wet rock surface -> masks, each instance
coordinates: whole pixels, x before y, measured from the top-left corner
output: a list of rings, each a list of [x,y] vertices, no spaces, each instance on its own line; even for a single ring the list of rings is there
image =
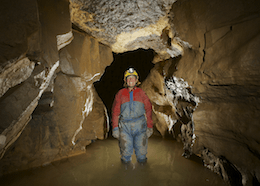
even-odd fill
[[[71,31],[69,16],[69,12],[64,11],[64,16],[61,10],[46,13],[46,9],[53,5],[42,1],[29,1],[15,2],[4,1],[1,7],[1,25],[7,25],[2,27],[0,36],[1,56],[0,62],[1,64],[1,98],[0,102],[2,108],[0,112],[1,118],[1,135],[6,137],[6,141],[2,141],[0,152],[2,158],[7,149],[13,144],[31,119],[31,115],[37,105],[40,98],[49,85],[54,76],[56,70],[59,65],[58,56],[57,40],[56,35]],[[58,26],[58,20],[51,20],[51,16],[64,18],[62,26]],[[57,1],[60,5],[68,11],[68,1]]]
[[[5,0],[1,2],[2,4],[0,10],[1,14],[0,23],[1,27],[0,40],[0,48],[1,52],[0,61],[0,69],[4,68],[6,65],[11,64],[17,60],[21,56],[25,57],[26,52],[27,53],[28,49],[37,52],[36,47],[34,48],[30,45],[33,37],[35,34],[36,36],[40,29],[40,23],[38,19],[38,10],[37,1],[33,0],[28,0],[16,2],[12,2]],[[30,12],[30,14],[27,13]]]
[[[107,133],[109,129],[107,112],[101,100],[96,93],[92,83],[100,78],[104,71],[105,67],[111,63],[113,59],[111,49],[100,43],[95,39],[83,33],[72,31],[71,24],[69,17],[69,5],[68,1],[57,1],[50,3],[43,1],[37,1],[38,6],[35,10],[35,14],[40,16],[35,18],[37,22],[41,23],[41,35],[33,34],[29,41],[30,47],[24,44],[27,49],[26,57],[10,60],[6,66],[3,66],[1,73],[1,94],[3,95],[0,100],[1,109],[0,114],[1,121],[0,152],[1,157],[0,174],[5,174],[16,171],[43,165],[47,163],[84,152],[85,147],[91,143],[93,139],[103,139],[107,137]],[[55,7],[59,7],[58,11],[45,11],[51,10]],[[27,16],[23,17],[26,23]]]
[[[131,1],[107,1],[101,0],[89,1],[69,0],[63,1],[24,0],[15,3],[6,1],[1,2],[0,24],[5,26],[0,31],[0,107],[0,158],[1,174],[37,166],[83,152],[86,145],[90,144],[92,140],[105,138],[108,128],[106,109],[92,86],[93,82],[99,80],[106,68],[113,60],[112,51],[116,53],[142,48],[153,49],[155,56],[153,60],[156,64],[142,85],[153,104],[153,118],[158,134],[165,136],[169,133],[184,143],[184,157],[190,157],[193,153],[202,157],[206,167],[219,174],[227,181],[232,182],[230,171],[235,173],[239,181],[235,184],[258,185],[260,180],[259,113],[259,78],[259,63],[260,33],[259,4],[258,0],[200,1],[147,1],[143,0]],[[187,99],[184,95],[199,97],[199,101]],[[107,86],[115,87],[112,80],[108,80]],[[111,93],[105,92],[106,96],[112,98]]]
[[[195,126],[196,142],[193,150],[195,154],[204,154],[205,164],[211,169],[222,175],[224,179],[228,180],[223,163],[227,159],[240,174],[241,180],[240,184],[247,185],[255,184],[260,181],[259,136],[256,131],[260,132],[259,119],[259,62],[259,27],[253,26],[259,24],[259,2],[249,0],[246,4],[242,1],[217,1],[207,2],[202,0],[196,3],[189,1],[182,3],[175,3],[172,10],[174,14],[173,23],[181,39],[188,41],[192,45],[192,49],[184,51],[183,57],[177,66],[178,70],[173,75],[184,78],[189,84],[194,87],[193,92],[201,98],[201,102],[193,115],[193,119]],[[203,153],[206,149],[215,156],[213,156]],[[201,8],[195,7],[199,4]],[[228,5],[223,8],[223,4]],[[209,7],[216,7],[213,9]]]
[[[184,148],[183,156],[188,158],[192,155],[193,151],[193,147],[195,140],[193,117],[192,115],[198,105],[200,101],[199,97],[195,96],[191,91],[192,87],[188,85],[188,83],[181,78],[178,78],[171,75],[177,70],[176,67],[182,58],[180,57],[176,58],[165,61],[156,63],[153,69],[151,69],[150,73],[141,86],[141,87],[146,93],[150,99],[152,104],[153,112],[153,120],[155,127],[163,137],[164,137],[170,134],[176,139],[183,142]]]

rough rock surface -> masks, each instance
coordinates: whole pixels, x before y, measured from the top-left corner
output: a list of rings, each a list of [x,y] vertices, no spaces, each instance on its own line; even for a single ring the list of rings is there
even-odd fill
[[[2,0],[0,10],[1,14],[0,23],[1,27],[0,38],[0,49],[1,53],[0,60],[0,72],[6,65],[10,65],[10,63],[14,62],[19,58],[24,57],[25,53],[29,50],[36,52],[37,47],[33,48],[31,44],[33,36],[35,38],[40,28],[40,23],[38,19],[39,14],[36,0],[27,0],[15,2],[11,2],[7,0]]]
[[[171,130],[169,130],[171,123],[175,123],[175,121],[179,118],[176,114],[176,108],[173,103],[173,97],[170,92],[165,86],[165,79],[164,72],[167,73],[169,69],[167,68],[171,67],[175,68],[173,60],[169,60],[165,62],[161,62],[157,63],[153,69],[151,69],[150,73],[143,83],[142,82],[141,87],[145,92],[149,98],[152,103],[153,107],[153,119],[155,126],[162,136],[164,136],[166,132]],[[165,65],[166,63],[171,64],[169,65]]]
[[[36,21],[40,23],[41,32],[36,32],[29,38],[29,46],[25,45],[26,51],[22,57],[18,56],[2,64],[1,73],[1,92],[3,95],[0,99],[1,108],[0,113],[1,124],[0,131],[0,154],[1,152],[0,174],[4,174],[43,165],[59,159],[81,153],[83,153],[86,145],[90,144],[92,140],[105,138],[109,129],[106,109],[95,91],[92,84],[100,78],[104,71],[106,66],[110,64],[113,59],[112,52],[110,48],[100,43],[95,39],[83,33],[72,31],[69,16],[69,5],[68,1],[57,1],[50,3],[43,1],[37,1],[39,9],[35,9]],[[55,8],[59,7],[59,11],[45,11]],[[38,34],[41,33],[40,38]]]
[[[146,49],[151,48],[158,54],[153,61],[158,62],[142,85],[153,104],[155,126],[162,135],[171,130],[173,135],[184,142],[185,158],[194,153],[202,157],[206,166],[231,182],[227,166],[238,173],[237,185],[251,185],[260,183],[259,108],[260,99],[259,68],[260,28],[259,9],[260,5],[258,0],[213,0],[183,1],[168,0],[149,1],[145,0],[125,1],[114,0],[112,1],[98,0],[90,1],[70,0],[70,13],[68,0],[51,1],[39,0],[26,0],[14,2],[3,0],[0,9],[0,24],[5,26],[1,28],[0,37],[0,104],[1,108],[0,113],[0,148],[2,157],[8,148],[10,149],[0,161],[1,173],[5,173],[32,167],[81,152],[84,147],[94,139],[104,139],[107,131],[106,110],[91,84],[100,78],[105,68],[112,60],[111,50],[117,53],[142,48]],[[192,86],[192,93],[201,98],[199,105],[194,112],[195,104],[179,97],[176,103],[176,94],[174,87],[183,80]],[[164,60],[181,54],[183,58]],[[72,31],[70,17],[72,22],[78,31]],[[80,29],[86,32],[91,36],[81,33]]]
[[[200,101],[199,98],[192,94],[190,85],[182,79],[171,75],[176,71],[176,66],[182,58],[180,57],[161,62],[155,64],[154,68],[150,72],[150,73],[141,86],[141,87],[146,93],[150,99],[152,104],[153,114],[153,120],[155,127],[160,133],[164,137],[167,133],[172,134],[175,139],[183,141],[184,147],[184,151],[183,156],[188,158],[192,153],[192,148],[194,144],[195,137],[194,130],[194,124],[192,119],[192,115],[197,106]]]
[[[182,53],[183,50],[181,46],[187,45],[182,41],[177,38],[174,38],[174,31],[172,30],[168,21],[168,14],[170,9],[175,0],[160,0],[156,1],[140,0],[131,1],[113,0],[114,1],[98,0],[91,1],[85,0],[71,0],[71,18],[73,23],[83,30],[96,38],[101,42],[111,47],[113,52],[120,53],[135,50],[139,48],[149,49],[150,48],[156,51],[160,58],[154,61],[156,62],[160,59],[167,59],[170,57],[177,56]]]
[[[259,144],[260,140],[259,135],[260,128],[259,121],[260,112],[259,110],[260,72],[259,58],[260,28],[255,26],[260,24],[259,11],[260,5],[258,1],[207,1],[201,0],[194,2],[192,1],[178,2],[174,4],[172,11],[174,15],[172,22],[180,38],[187,41],[192,45],[192,49],[186,50],[184,55],[177,67],[178,69],[174,75],[178,77],[181,77],[194,87],[193,92],[201,98],[201,102],[193,115],[195,127],[196,140],[193,153],[202,154],[206,166],[218,173],[222,175],[225,180],[229,179],[225,174],[226,170],[222,162],[229,162],[235,171],[239,171],[241,180],[239,184],[248,185],[253,185],[260,181],[260,148]],[[208,153],[204,153],[206,149]]]
[[[1,39],[0,43],[1,49],[1,58],[0,62],[1,66],[1,95],[3,95],[0,100],[1,108],[0,114],[1,120],[1,128],[0,132],[2,137],[0,151],[1,159],[6,151],[19,136],[30,120],[32,113],[36,107],[40,98],[49,85],[55,73],[55,71],[59,65],[58,56],[57,39],[55,35],[60,34],[71,31],[70,20],[66,19],[62,27],[57,26],[57,20],[52,22],[48,21],[50,14],[46,13],[46,9],[48,9],[48,4],[43,1],[32,1],[28,0],[28,1],[13,3],[15,2],[4,1],[1,7],[1,24],[6,26],[1,33]],[[49,41],[55,45],[51,47],[47,46],[44,41],[45,36],[49,37]],[[67,7],[67,12],[68,10],[68,1],[63,1],[60,6]],[[56,17],[62,17],[61,11],[56,11]],[[51,27],[51,31],[47,29]],[[69,16],[69,11],[66,15]],[[66,18],[65,14],[63,17]]]
[[[17,61],[9,63],[11,64],[6,66],[1,70],[0,79],[0,88],[1,86],[0,92],[0,96],[2,96],[9,88],[13,87],[18,84],[19,84],[28,78],[31,74],[34,69],[35,65],[35,63],[31,61],[26,57],[25,58],[19,59]]]

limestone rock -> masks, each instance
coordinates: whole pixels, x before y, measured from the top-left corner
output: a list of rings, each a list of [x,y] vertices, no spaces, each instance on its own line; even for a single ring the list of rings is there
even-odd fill
[[[259,131],[259,78],[259,52],[260,32],[259,28],[253,25],[260,25],[259,12],[259,2],[253,1],[235,1],[209,1],[200,0],[195,3],[191,1],[187,1],[183,3],[175,3],[172,10],[175,16],[172,20],[179,37],[183,40],[187,41],[192,45],[192,49],[184,51],[184,56],[178,64],[175,76],[181,77],[194,87],[194,93],[201,98],[201,102],[193,115],[194,122],[195,126],[196,142],[194,146],[194,153],[201,154],[207,149],[218,159],[229,162],[235,171],[239,171],[243,185],[251,185],[255,182],[260,181],[259,142],[259,135],[255,131]],[[216,171],[224,177],[227,170],[220,170]]]
[[[113,52],[120,53],[141,48],[148,49],[150,48],[156,51],[162,59],[167,59],[181,54],[183,50],[182,47],[183,42],[181,40],[177,41],[174,37],[174,33],[169,24],[167,15],[171,7],[175,0],[171,0],[167,1],[163,0],[155,1],[142,0],[130,1],[123,1],[119,0],[107,1],[102,0],[88,1],[71,0],[70,9],[71,7],[71,18],[73,23],[86,32],[96,38],[101,42],[111,47]]]
[[[1,32],[0,37],[1,57],[0,61],[1,77],[1,95],[3,95],[0,100],[1,107],[0,114],[0,129],[1,135],[6,139],[2,141],[0,152],[0,160],[11,147],[21,134],[26,126],[32,118],[32,114],[37,106],[38,102],[42,95],[48,88],[55,76],[55,72],[59,65],[57,40],[56,36],[70,31],[71,27],[69,17],[69,10],[68,1],[56,1],[52,3],[58,3],[60,7],[66,7],[67,12],[61,9],[58,11],[49,11],[53,4],[43,1],[30,0],[18,2],[3,1],[1,7],[1,25],[6,25]],[[65,19],[53,19],[56,14]],[[4,163],[1,162],[1,174],[2,174]],[[11,170],[15,171],[16,169]]]
[[[30,47],[29,42],[30,38],[33,34],[37,33],[40,28],[40,23],[38,19],[38,8],[36,0],[28,0],[12,2],[5,0],[1,2],[1,6],[0,10],[1,14],[0,21],[1,28],[0,37],[0,54],[1,52],[0,61],[0,68],[4,68],[11,61],[15,59],[15,61],[21,56],[25,57],[26,52],[30,48],[33,52],[34,50]]]
[[[60,138],[64,145],[64,152],[69,153],[70,151],[66,152],[65,149],[71,148],[80,142],[76,138],[81,131],[84,120],[89,115],[93,108],[93,102],[94,98],[91,84],[86,86],[82,89],[78,88],[78,81],[74,81],[76,77],[70,77],[63,74],[59,74],[56,79],[55,82],[54,101],[55,101],[53,111],[54,113],[52,119],[55,124],[60,132]],[[84,147],[90,143],[93,138],[85,139],[89,137],[87,135],[82,141],[86,144],[81,143],[79,147]]]
[[[13,88],[12,90],[8,91],[8,95],[6,95],[1,99],[0,104],[2,109],[0,113],[1,123],[1,128],[0,133],[6,137],[6,141],[4,145],[0,150],[0,157],[2,158],[4,154],[7,150],[15,141],[19,137],[23,130],[31,119],[31,115],[34,109],[35,109],[42,94],[46,89],[49,85],[51,79],[53,75],[59,64],[57,62],[50,71],[49,74],[41,79],[41,83],[38,83],[35,79],[35,77],[41,77],[39,76],[45,72],[44,69],[39,66],[35,69],[30,78],[29,78],[24,82],[20,85]]]
[[[216,0],[208,1],[204,0],[190,1],[161,0],[155,1],[142,0],[128,1],[115,0],[111,1],[99,0],[90,1],[84,0],[65,0],[54,1],[36,0],[11,1],[3,0],[0,9],[0,24],[4,25],[0,34],[0,107],[0,158],[1,174],[43,165],[62,158],[84,152],[86,146],[94,140],[105,138],[108,130],[108,118],[103,104],[94,89],[92,83],[100,78],[105,68],[113,60],[112,51],[117,53],[133,50],[138,48],[153,49],[157,54],[153,61],[156,65],[141,86],[153,103],[153,118],[155,126],[163,136],[168,131],[184,142],[185,158],[194,153],[202,157],[206,166],[222,176],[226,180],[230,179],[225,165],[229,164],[234,171],[238,171],[243,185],[252,185],[260,182],[259,119],[260,90],[259,59],[260,37],[259,0]],[[200,98],[201,102],[196,110],[196,101],[179,96],[184,94],[177,85],[186,82],[189,86],[188,96],[192,93]],[[76,30],[72,30],[70,18]],[[182,54],[182,58],[170,59]]]
[[[73,39],[70,44],[60,50],[59,68],[51,80],[43,95],[39,101],[39,104],[33,113],[33,117],[17,141],[12,146],[11,150],[7,152],[1,162],[2,173],[9,173],[18,170],[22,170],[47,164],[56,160],[86,152],[85,147],[97,139],[105,139],[109,130],[109,121],[105,106],[102,101],[98,96],[92,84],[99,79],[104,71],[104,67],[112,62],[113,58],[111,49],[104,45],[97,42],[94,38],[79,32],[73,30]],[[39,86],[41,77],[45,77],[45,73],[39,73],[34,79]]]
[[[61,66],[61,71],[66,74],[70,75],[81,76],[83,77],[85,82],[88,84],[97,80],[100,78],[104,71],[105,66],[109,65],[113,61],[112,51],[107,47],[101,44],[99,44],[97,40],[87,34],[81,33],[77,31],[73,31],[74,38],[71,44],[65,48],[61,50],[60,54]]]
[[[91,112],[87,115],[82,123],[82,128],[80,132],[75,137],[75,142],[78,141],[91,140],[100,139],[104,139],[107,137],[109,129],[109,120],[106,109],[102,101],[99,97],[94,88],[93,87],[91,88],[92,94],[93,103]]]
[[[11,62],[10,65],[5,66],[5,68],[1,70],[0,75],[0,97],[10,88],[26,80],[31,74],[34,68],[35,64],[27,58],[23,58],[19,60],[18,60],[15,62]]]
[[[70,45],[61,50],[60,56],[61,60],[61,71],[65,74],[69,76],[76,92],[70,94],[69,92],[74,89],[68,89],[67,95],[63,98],[72,96],[75,101],[70,102],[65,107],[71,107],[74,103],[76,101],[82,103],[80,104],[72,110],[74,114],[67,113],[67,116],[71,115],[73,116],[78,113],[82,113],[80,120],[75,122],[77,126],[77,130],[71,130],[75,132],[72,138],[72,144],[81,143],[81,147],[85,147],[84,141],[87,141],[99,138],[100,139],[104,139],[109,129],[107,119],[106,109],[92,86],[93,82],[98,80],[104,72],[104,68],[112,62],[113,58],[111,49],[101,44],[95,39],[86,34],[77,31],[73,31],[74,39]],[[61,114],[58,118],[65,113],[63,111],[64,106],[58,106],[66,103],[62,101],[56,103],[57,107],[61,107],[55,111]],[[70,125],[70,120],[65,120],[61,123]],[[55,94],[59,100],[59,94],[55,93]],[[86,96],[84,96],[84,92],[88,92]],[[61,95],[66,93],[62,91]],[[65,82],[62,86],[66,85]]]
[[[72,32],[69,10],[69,0],[63,0],[53,1],[50,3],[43,0],[37,0],[38,8],[39,20],[41,24],[41,40],[40,44],[41,52],[41,62],[46,64],[47,67],[51,66],[59,60],[59,55],[58,50],[71,42],[72,37],[71,30]]]
[[[64,34],[58,35],[56,36],[57,40],[57,46],[58,50],[59,50],[69,44],[70,44],[73,39],[73,35],[72,31],[69,32]]]
[[[141,87],[146,93],[152,103],[153,113],[153,119],[155,126],[162,136],[165,136],[166,132],[172,133],[177,138],[179,134],[185,142],[184,145],[186,145],[184,149],[192,153],[190,149],[194,139],[193,132],[194,129],[192,121],[192,113],[200,100],[189,92],[187,88],[190,88],[187,83],[182,80],[178,80],[175,76],[172,80],[172,73],[176,71],[175,66],[179,62],[180,58],[175,59],[169,60],[162,62],[156,64],[148,76],[142,84]],[[180,123],[183,125],[182,130],[175,125],[176,123]],[[188,144],[187,140],[189,138],[189,144]],[[187,125],[186,129],[184,126]]]

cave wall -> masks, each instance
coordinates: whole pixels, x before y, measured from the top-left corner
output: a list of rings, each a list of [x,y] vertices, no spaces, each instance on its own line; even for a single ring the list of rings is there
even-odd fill
[[[171,124],[171,122],[175,121],[179,118],[176,114],[176,108],[174,104],[173,105],[174,100],[174,96],[171,93],[171,92],[166,89],[165,84],[165,79],[171,67],[175,69],[175,63],[181,59],[177,59],[175,60],[169,59],[171,60],[168,60],[156,63],[154,67],[151,70],[148,76],[145,80],[141,85],[141,87],[145,92],[149,98],[152,104],[153,113],[152,118],[153,118],[154,128],[159,131],[160,135],[164,137],[168,133],[170,132],[169,128]]]
[[[189,141],[188,150],[202,157],[205,165],[228,180],[228,175],[224,166],[228,161],[241,175],[243,185],[249,185],[260,180],[259,141],[259,52],[259,2],[255,0],[243,1],[244,0],[212,1],[201,0],[195,1],[157,1],[152,3],[147,1],[126,2],[122,1],[105,2],[103,9],[95,9],[103,1],[90,1],[86,4],[76,0],[61,0],[52,2],[40,0],[27,0],[12,2],[3,0],[0,7],[1,13],[0,24],[5,26],[0,33],[0,96],[0,132],[1,174],[42,165],[58,159],[81,153],[92,140],[105,138],[108,130],[106,109],[91,84],[100,78],[105,69],[113,60],[111,49],[97,41],[109,44],[116,51],[133,50],[137,48],[151,48],[161,55],[154,60],[156,64],[142,86],[153,103],[153,118],[156,127],[162,135],[170,129],[182,131],[181,127],[186,125],[177,126],[180,117],[177,113],[183,112],[184,104],[178,108],[174,101],[175,97],[170,88],[166,88],[167,80],[173,75],[178,78],[178,82],[182,82],[182,78],[192,86],[192,93],[200,98],[200,103],[192,115],[195,138],[195,143]],[[73,30],[70,19],[81,29]],[[160,61],[171,57],[175,57],[181,54],[182,58]],[[98,37],[94,38],[80,31],[81,30]],[[127,37],[132,39],[125,43],[121,41]],[[121,42],[123,50],[117,50]],[[105,33],[99,28],[102,23]]]
[[[58,55],[58,46],[63,42],[70,42],[71,37],[64,38],[58,41],[56,36],[62,37],[66,33],[71,33],[71,24],[68,18],[69,14],[68,1],[60,1],[51,5],[56,6],[59,2],[61,7],[65,8],[68,13],[63,15],[62,11],[56,11],[55,15],[57,19],[52,22],[48,21],[49,16],[48,12],[47,3],[43,1],[24,1],[14,2],[4,1],[1,7],[1,25],[7,25],[2,27],[1,32],[1,62],[1,104],[1,110],[0,115],[1,119],[1,142],[0,157],[2,157],[7,149],[19,136],[27,124],[31,119],[31,114],[36,107],[40,98],[49,85],[57,67],[59,66]],[[57,22],[62,21],[63,25],[59,27]],[[48,45],[47,41],[52,44]]]
[[[177,69],[173,76],[181,77],[193,86],[193,92],[200,97],[201,102],[193,115],[195,130],[196,140],[193,152],[203,157],[205,165],[216,172],[222,174],[223,178],[228,180],[228,176],[225,174],[227,170],[220,166],[220,161],[229,161],[241,173],[243,185],[251,185],[260,180],[260,139],[259,135],[260,127],[259,121],[260,117],[259,106],[260,101],[259,96],[260,91],[259,82],[260,77],[259,73],[260,69],[259,61],[260,57],[260,26],[256,26],[260,24],[259,10],[260,6],[259,1],[210,1],[200,0],[198,1],[179,1],[174,4],[172,8],[172,24],[176,32],[181,39],[190,43],[192,47],[184,51],[183,57],[178,64]]]
[[[72,29],[70,20],[69,1],[61,0],[52,2],[51,1],[22,1],[16,4],[8,1],[3,2],[1,9],[7,9],[1,13],[1,21],[10,31],[1,32],[1,72],[0,76],[1,80],[0,117],[1,122],[0,127],[0,148],[1,152],[0,175],[43,165],[64,158],[84,152],[86,145],[90,144],[93,140],[106,138],[109,129],[107,113],[103,103],[97,94],[92,84],[101,77],[105,69],[114,59],[110,48],[100,43],[94,38],[86,34]]]

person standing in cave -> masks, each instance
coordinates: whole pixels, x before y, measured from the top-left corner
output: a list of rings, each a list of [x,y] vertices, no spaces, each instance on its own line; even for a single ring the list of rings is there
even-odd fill
[[[138,75],[134,68],[130,68],[124,72],[124,88],[120,90],[116,95],[113,103],[112,112],[112,135],[119,140],[119,144],[121,157],[121,161],[126,164],[130,163],[134,148],[138,163],[147,163],[147,158],[146,156],[147,152],[148,138],[152,135],[153,131],[152,111],[152,107],[151,103],[149,99],[145,93],[141,88],[137,87],[140,84]]]

